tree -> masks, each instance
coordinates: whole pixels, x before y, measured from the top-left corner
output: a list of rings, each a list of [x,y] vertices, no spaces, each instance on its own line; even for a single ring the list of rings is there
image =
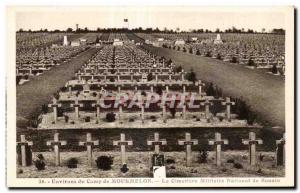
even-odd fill
[[[208,96],[215,96],[216,93],[214,87],[213,83],[209,83],[208,88],[207,86],[206,92]]]
[[[276,67],[275,63],[271,69],[271,71],[273,74],[277,74],[278,72],[277,65]]]
[[[183,69],[182,66],[177,66],[174,68],[174,72],[178,73],[182,72]]]
[[[248,64],[246,65],[250,66],[254,66],[255,68],[256,65],[254,61],[250,58],[248,61]]]
[[[73,29],[71,28],[67,28],[66,32],[69,33],[73,32]]]
[[[230,62],[233,63],[237,63],[238,62],[236,57],[234,56],[233,56]]]
[[[154,80],[153,79],[153,74],[150,72],[147,76],[147,80],[150,81]]]
[[[197,80],[195,72],[194,72],[192,68],[191,71],[186,74],[186,79],[189,81],[195,82]]]
[[[170,107],[169,110],[172,116],[172,118],[175,118],[176,110],[176,108],[174,107]]]

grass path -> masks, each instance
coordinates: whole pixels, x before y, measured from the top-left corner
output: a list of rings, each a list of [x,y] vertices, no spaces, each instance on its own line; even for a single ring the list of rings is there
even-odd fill
[[[54,93],[76,74],[75,73],[84,63],[90,59],[92,55],[96,53],[97,49],[91,48],[77,55],[69,61],[53,68],[40,76],[36,76],[31,78],[26,84],[17,86],[17,127],[20,128],[25,129],[28,124],[28,120],[32,115],[32,114],[40,111],[43,104],[47,104],[51,99]]]
[[[219,60],[197,56],[164,48],[160,48],[147,45],[143,47],[160,56],[164,56],[169,59],[170,57],[176,64],[180,64],[188,72],[192,67],[196,73],[198,78],[202,80],[212,82],[222,88],[225,95],[237,97],[242,96],[247,103],[251,105],[254,111],[265,121],[269,123],[273,126],[285,126],[285,83],[282,77],[276,76],[257,70],[248,69],[242,66],[228,63]],[[277,132],[282,132],[282,129],[278,129]]]

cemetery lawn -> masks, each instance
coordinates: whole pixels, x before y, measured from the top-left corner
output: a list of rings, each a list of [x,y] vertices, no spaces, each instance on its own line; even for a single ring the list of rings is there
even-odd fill
[[[28,121],[33,114],[37,115],[41,112],[41,108],[43,104],[48,104],[52,98],[53,94],[57,92],[60,88],[64,86],[67,81],[71,79],[77,71],[84,63],[90,59],[92,55],[96,53],[97,49],[91,48],[87,50],[72,58],[71,60],[61,64],[60,66],[57,66],[41,75],[42,76],[35,76],[30,78],[30,81],[23,85],[18,85],[16,94],[17,100],[17,128],[26,128],[28,125]]]
[[[265,125],[280,126],[285,126],[285,82],[283,77],[268,74],[264,71],[257,69],[248,69],[243,66],[222,61],[215,59],[203,57],[165,48],[155,47],[148,45],[144,45],[142,46],[155,54],[172,60],[178,65],[182,65],[185,71],[190,71],[191,67],[197,74],[197,78],[208,82],[212,82],[222,89],[224,95],[236,97],[242,97],[253,109],[257,113],[258,117]],[[283,132],[283,129],[277,129],[277,132]]]
[[[34,165],[27,167],[19,167],[17,176],[20,178],[97,178],[148,177],[153,177],[150,171],[151,162],[149,161],[153,152],[127,152],[129,171],[125,174],[120,171],[120,152],[94,152],[94,161],[98,156],[105,155],[113,156],[113,164],[111,170],[105,171],[98,169],[95,164],[90,169],[87,165],[87,159],[86,152],[61,152],[61,166],[59,167],[54,166],[54,157],[53,152],[43,152],[46,162],[46,169],[38,172]],[[185,167],[185,152],[164,152],[167,177],[263,177],[280,177],[284,176],[284,168],[280,167],[274,167],[275,161],[273,152],[257,152],[257,167],[250,169],[248,162],[248,151],[227,151],[222,154],[222,161],[223,165],[219,167],[215,166],[214,156],[215,157],[214,151],[208,153],[207,163],[198,164],[198,153],[193,151],[192,167]],[[67,167],[67,160],[73,157],[77,158],[79,161],[78,167],[73,169]],[[228,163],[226,161],[232,159],[236,163],[240,163],[243,168],[239,169],[235,168],[233,163]],[[169,164],[167,163],[170,158],[176,162]],[[263,154],[263,160],[259,160],[259,154]],[[38,154],[37,152],[33,152],[33,157]]]

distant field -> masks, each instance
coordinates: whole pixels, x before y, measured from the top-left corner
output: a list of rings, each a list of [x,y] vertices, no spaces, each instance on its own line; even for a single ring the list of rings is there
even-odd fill
[[[262,71],[248,69],[242,66],[227,63],[219,60],[197,56],[164,48],[160,48],[147,45],[142,46],[155,54],[169,58],[171,58],[177,65],[181,65],[188,72],[192,67],[197,74],[197,78],[206,81],[212,82],[214,83],[223,89],[223,93],[229,96],[238,97],[242,97],[247,103],[251,105],[254,111],[261,117],[262,121],[266,121],[266,124],[270,124],[273,126],[285,126],[285,80],[281,77],[268,74]],[[283,130],[279,128],[278,132],[282,132]]]
[[[65,85],[65,83],[73,77],[78,69],[98,50],[94,48],[92,48],[80,54],[74,58],[60,66],[57,66],[45,73],[40,76],[36,76],[30,79],[31,80],[23,85],[17,86],[17,128],[25,128],[28,124],[27,122],[33,113],[40,112],[43,104],[47,104],[51,99],[54,93],[59,90],[59,88]]]

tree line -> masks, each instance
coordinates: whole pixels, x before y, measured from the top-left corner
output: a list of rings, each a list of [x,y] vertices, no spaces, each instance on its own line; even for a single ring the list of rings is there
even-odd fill
[[[188,32],[195,33],[262,33],[279,34],[283,35],[285,34],[285,30],[281,28],[275,28],[268,32],[263,28],[260,32],[256,31],[252,29],[247,29],[247,30],[243,28],[239,29],[233,26],[234,27],[226,29],[221,31],[218,27],[217,29],[213,31],[208,29],[193,29],[188,31],[182,30],[179,29],[181,28],[176,28],[175,30],[171,29],[163,28],[165,29],[159,29],[158,27],[154,28],[142,28],[142,27],[130,29],[124,28],[102,28],[98,27],[97,29],[93,30],[86,28],[88,27],[82,28],[78,28],[74,30],[73,28],[68,28],[65,30],[61,30],[57,29],[53,30],[44,29],[36,30],[30,30],[32,29],[25,30],[21,28],[16,32],[19,33],[25,32],[34,33],[66,33],[87,33],[91,32],[104,33],[124,33],[128,32],[139,33],[166,33],[171,34],[190,33]]]

